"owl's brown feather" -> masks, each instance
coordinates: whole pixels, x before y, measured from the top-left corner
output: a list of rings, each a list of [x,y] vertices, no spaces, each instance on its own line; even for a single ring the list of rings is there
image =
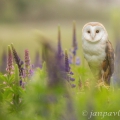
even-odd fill
[[[110,41],[107,41],[106,43],[106,47],[105,51],[106,53],[106,57],[102,64],[102,68],[104,72],[103,77],[106,84],[110,85],[110,79],[114,71],[114,50]]]

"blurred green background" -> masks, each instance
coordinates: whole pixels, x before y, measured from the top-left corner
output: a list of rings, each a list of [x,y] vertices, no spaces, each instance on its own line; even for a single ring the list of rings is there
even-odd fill
[[[65,48],[69,49],[72,43],[72,21],[74,20],[76,21],[77,33],[77,38],[79,46],[79,52],[78,51],[79,56],[82,56],[82,52],[80,52],[82,50],[81,45],[81,31],[84,24],[91,21],[97,21],[103,23],[103,24],[106,28],[108,32],[110,41],[114,42],[117,37],[119,29],[120,23],[119,24],[120,18],[120,1],[118,0],[64,0],[13,0],[0,0],[0,54],[1,56],[2,51],[7,49],[7,45],[11,43],[13,43],[15,46],[20,55],[23,57],[24,49],[29,49],[33,60],[34,58],[34,54],[40,47],[36,41],[36,37],[39,32],[44,34],[46,36],[52,41],[57,42],[57,27],[59,23],[61,26],[61,36],[63,48]]]
[[[38,44],[37,40],[40,39],[41,34],[44,34],[49,40],[51,42],[57,43],[58,26],[60,23],[61,29],[61,35],[62,45],[63,49],[67,48],[68,50],[71,48],[73,35],[72,24],[73,20],[75,20],[76,24],[78,47],[77,56],[80,56],[81,62],[82,64],[85,63],[83,58],[81,40],[81,35],[82,27],[88,22],[101,22],[105,27],[108,32],[109,36],[109,40],[113,43],[115,49],[117,39],[120,39],[120,0],[0,0],[0,57],[5,50],[7,53],[7,46],[12,43],[13,43],[16,50],[20,58],[24,59],[24,50],[27,49],[29,50],[32,63],[34,63],[35,56],[37,51],[41,49],[40,45]],[[82,111],[87,109],[89,113],[93,108],[93,110],[106,111],[119,111],[119,101],[120,103],[119,95],[119,91],[112,92],[112,91],[108,92],[107,90],[103,88],[103,94],[96,90],[94,87],[89,90],[89,81],[93,77],[90,73],[90,70],[80,66],[71,66],[77,80],[75,82],[78,86],[78,80],[85,80],[87,84],[85,89],[89,91],[84,94],[84,91],[76,92],[80,90],[76,86],[76,91],[69,91],[74,95],[73,99],[76,110],[77,109],[76,113],[77,117],[83,119],[88,119],[81,115]],[[25,98],[28,104],[28,108],[25,107],[25,111],[21,112],[19,116],[17,113],[14,117],[14,114],[11,119],[15,118],[20,119],[28,119],[33,120],[34,116],[36,110],[41,110],[41,107],[44,111],[40,113],[42,113],[47,110],[51,114],[55,117],[59,115],[59,111],[64,112],[65,110],[64,108],[67,103],[62,97],[56,106],[51,104],[47,99],[38,99],[46,96],[57,94],[58,98],[61,93],[55,93],[55,89],[51,87],[51,90],[44,86],[44,82],[42,82],[40,80],[46,80],[45,70],[38,70],[36,75],[34,79],[39,80],[32,84],[31,84],[24,99]],[[7,110],[6,103],[6,99],[10,98],[9,102],[12,97],[6,92],[6,94],[2,95],[4,99],[1,98],[3,105],[5,111]],[[1,113],[9,118],[4,111],[3,112],[1,108]],[[70,113],[65,115],[69,118],[68,115],[73,115],[70,110]],[[0,67],[2,63],[2,59],[0,59]],[[85,86],[85,84],[81,82],[81,86]],[[110,119],[109,120],[113,120],[112,116]],[[40,116],[42,120],[46,120],[44,119]],[[40,94],[40,97],[36,96]],[[47,100],[47,105],[45,101],[45,100]],[[29,110],[29,104],[31,108]],[[23,112],[27,111],[26,114]],[[40,82],[40,84],[38,84],[38,81]],[[96,119],[90,118],[94,120]],[[119,75],[119,69],[118,72]]]

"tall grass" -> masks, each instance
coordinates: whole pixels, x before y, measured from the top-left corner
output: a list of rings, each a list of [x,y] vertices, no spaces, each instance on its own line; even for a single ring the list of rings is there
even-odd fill
[[[94,120],[99,120],[103,119],[108,120],[112,120],[114,119],[119,120],[120,114],[120,104],[119,106],[120,96],[119,98],[120,91],[118,87],[114,86],[109,87],[102,84],[97,84],[95,80],[82,55],[82,50],[80,34],[81,30],[79,26],[74,24],[73,27],[74,29],[70,31],[68,26],[67,28],[61,26],[61,32],[59,28],[58,31],[58,40],[56,32],[58,27],[55,27],[52,25],[45,30],[43,26],[41,29],[47,34],[48,38],[41,38],[38,34],[37,38],[40,42],[34,41],[35,38],[31,35],[31,31],[27,29],[18,31],[15,32],[16,28],[13,31],[16,33],[9,33],[13,35],[9,40],[9,36],[6,36],[4,43],[2,40],[4,47],[7,44],[11,44],[5,50],[9,52],[7,52],[3,52],[3,59],[1,63],[5,64],[4,68],[4,73],[1,68],[0,79],[0,120],[29,120],[27,119],[34,120],[85,120],[89,119]],[[75,61],[77,57],[80,57],[80,64],[78,65]],[[53,41],[59,42],[59,49],[56,44],[53,44]],[[119,46],[118,44],[117,55],[119,56]],[[119,58],[118,56],[116,63],[119,65]],[[49,38],[53,39],[52,42],[48,39]],[[7,58],[4,56],[8,53]],[[34,61],[35,54],[37,56]],[[6,58],[6,65],[4,62]],[[67,50],[63,49],[67,47]],[[25,49],[25,55],[23,54]],[[72,62],[69,62],[71,58]],[[119,77],[116,78],[118,81]],[[3,33],[3,38],[5,37]],[[52,28],[54,27],[54,31]],[[113,35],[109,35],[110,37]],[[1,37],[2,39],[2,32]]]

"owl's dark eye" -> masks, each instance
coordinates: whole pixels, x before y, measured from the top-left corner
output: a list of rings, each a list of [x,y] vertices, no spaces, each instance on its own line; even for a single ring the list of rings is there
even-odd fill
[[[86,32],[90,33],[90,31],[88,31]]]
[[[96,33],[99,33],[99,30],[96,30]]]

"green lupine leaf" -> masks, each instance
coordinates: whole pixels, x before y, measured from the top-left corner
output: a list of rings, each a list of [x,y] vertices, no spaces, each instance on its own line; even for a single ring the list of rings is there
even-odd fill
[[[14,82],[14,79],[15,75],[13,74],[9,77],[9,81],[10,83]]]
[[[17,64],[15,64],[15,82],[18,87],[19,85],[19,81],[20,79],[19,74],[19,70]]]
[[[0,76],[0,80],[7,82],[8,80],[7,76],[1,75]]]
[[[12,100],[12,96],[13,94],[10,89],[11,88],[6,88],[3,95],[3,99],[7,101],[8,101]]]

